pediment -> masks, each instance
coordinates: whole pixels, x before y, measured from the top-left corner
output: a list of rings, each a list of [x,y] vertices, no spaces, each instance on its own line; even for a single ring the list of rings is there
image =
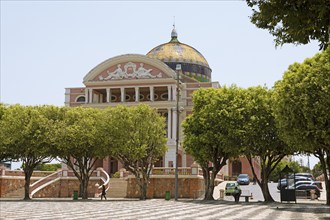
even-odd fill
[[[174,77],[175,72],[171,69],[164,63],[156,59],[150,58],[146,56],[142,55],[136,55],[128,54],[108,59],[95,67],[86,75],[84,79],[84,83],[91,82],[104,82],[109,81],[132,80],[157,79],[170,79]]]

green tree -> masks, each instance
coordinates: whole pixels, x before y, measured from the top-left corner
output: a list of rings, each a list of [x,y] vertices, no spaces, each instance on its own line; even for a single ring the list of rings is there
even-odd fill
[[[282,160],[278,164],[275,168],[273,172],[270,174],[269,179],[271,181],[277,182],[279,179],[281,171],[285,168],[286,165],[292,169],[295,173],[299,173],[304,172],[304,168],[296,161],[290,161],[290,162]]]
[[[194,104],[193,113],[186,118],[183,124],[184,132],[184,147],[187,152],[192,155],[201,167],[203,171],[205,186],[205,193],[204,200],[213,200],[213,194],[216,176],[220,170],[226,163],[229,158],[238,156],[240,143],[238,141],[237,137],[241,132],[244,107],[244,103],[242,89],[235,86],[225,87],[217,89],[212,88],[208,89],[201,89],[195,92],[193,96],[193,102]]]
[[[259,186],[261,187],[265,202],[274,202],[274,201],[269,192],[268,183],[270,176],[276,167],[285,156],[292,153],[290,149],[279,137],[275,122],[275,119],[272,113],[272,101],[271,96],[272,92],[266,88],[260,86],[256,87],[251,87],[245,90],[245,99],[246,103],[245,110],[245,116],[243,129],[244,133],[240,138],[243,146],[244,146],[244,154],[249,162],[251,168],[254,176]],[[252,163],[254,157],[258,157],[260,159],[261,177],[260,180],[256,174]]]
[[[22,161],[22,166],[25,176],[25,187],[24,200],[30,200],[29,193],[30,179],[35,168],[37,165],[50,161],[50,150],[53,146],[50,139],[51,135],[50,128],[58,119],[59,108],[51,106],[28,106],[14,105],[7,108],[0,122],[0,145],[3,152],[1,153],[8,159],[14,161]]]
[[[6,149],[4,145],[0,139],[0,161],[6,161],[9,157],[9,155],[6,155]],[[5,113],[6,108],[5,104],[1,103],[0,104],[0,124],[1,122],[1,121]]]
[[[329,44],[330,20],[330,0],[250,0],[246,0],[248,6],[252,8],[253,12],[251,18],[251,22],[259,28],[266,29],[274,36],[276,45],[282,45],[286,43],[303,44],[308,44],[312,40],[317,40],[320,44],[320,49],[326,49]]]
[[[61,164],[59,163],[53,164],[48,163],[44,164],[40,164],[36,166],[35,170],[44,171],[56,171],[61,168]]]
[[[147,190],[150,173],[154,164],[160,157],[164,155],[167,150],[165,130],[165,123],[164,118],[159,115],[156,110],[146,105],[139,105],[135,107],[130,107],[118,106],[115,108],[108,108],[103,113],[103,119],[101,124],[103,137],[103,142],[105,146],[110,147],[110,154],[122,162],[125,168],[129,171],[133,173],[140,188],[140,199],[144,201],[147,197]]]
[[[322,169],[321,164],[319,161],[317,164],[315,164],[312,170],[312,173],[315,178],[316,178],[322,175],[323,173]]]
[[[290,68],[284,74],[283,79],[279,81],[275,84],[275,98],[274,107],[277,124],[281,132],[281,135],[288,144],[298,149],[295,150],[305,153],[311,153],[319,158],[325,178],[327,197],[327,204],[330,205],[330,184],[328,176],[330,165],[330,116],[329,112],[330,100],[330,47],[328,49],[316,55],[312,58],[306,59],[302,64],[296,63],[288,67]]]
[[[105,152],[102,146],[101,134],[98,128],[101,116],[100,110],[96,109],[76,107],[78,108],[72,108],[66,109],[63,120],[57,123],[53,132],[53,142],[55,146],[53,152],[54,156],[59,157],[61,161],[71,168],[78,179],[80,183],[80,196],[84,199],[88,199],[88,192],[87,188],[90,177],[96,168],[94,165],[96,161],[104,156]]]

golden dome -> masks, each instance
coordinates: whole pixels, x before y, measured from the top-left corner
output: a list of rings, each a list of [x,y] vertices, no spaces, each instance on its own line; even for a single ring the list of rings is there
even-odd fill
[[[175,30],[176,29],[173,29],[172,34],[172,38],[170,42],[162,44],[154,48],[150,51],[147,54],[148,57],[158,59],[164,62],[179,62],[197,64],[209,67],[208,63],[202,54],[194,48],[186,44],[180,43],[177,39],[177,34]]]

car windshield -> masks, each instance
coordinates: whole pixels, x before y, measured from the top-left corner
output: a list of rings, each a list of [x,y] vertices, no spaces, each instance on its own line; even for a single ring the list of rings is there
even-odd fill
[[[248,178],[248,175],[246,174],[241,174],[237,177],[240,178]]]
[[[226,186],[229,187],[235,187],[235,183],[227,183]]]

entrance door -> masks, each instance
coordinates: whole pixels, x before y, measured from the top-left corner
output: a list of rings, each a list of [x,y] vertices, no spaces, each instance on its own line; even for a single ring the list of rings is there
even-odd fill
[[[232,176],[239,176],[237,175],[241,174],[242,170],[242,165],[240,160],[234,160],[232,163]]]
[[[117,172],[118,170],[118,161],[114,159],[111,159],[110,162],[110,175],[111,175]]]

